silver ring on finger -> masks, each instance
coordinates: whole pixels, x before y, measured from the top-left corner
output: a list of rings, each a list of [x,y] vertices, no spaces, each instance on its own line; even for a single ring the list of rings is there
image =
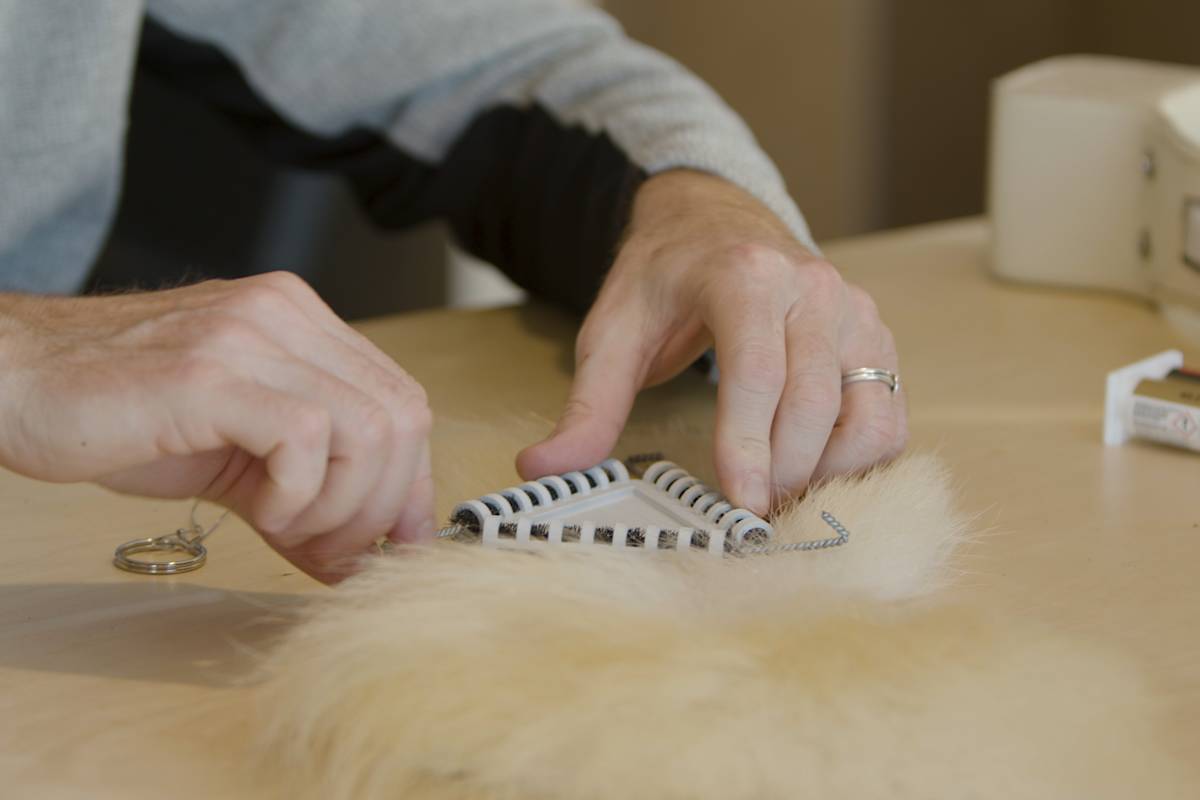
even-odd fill
[[[860,382],[878,381],[887,384],[892,394],[896,394],[901,386],[901,380],[897,373],[881,368],[865,367],[851,370],[842,374],[842,386]]]

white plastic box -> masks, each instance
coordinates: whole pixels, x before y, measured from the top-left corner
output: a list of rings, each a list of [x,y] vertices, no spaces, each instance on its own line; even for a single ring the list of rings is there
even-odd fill
[[[1200,194],[1200,69],[1109,57],[1065,56],[1039,62],[1000,78],[994,85],[988,199],[994,234],[992,268],[998,276],[1014,280],[1121,291],[1157,301],[1172,322],[1200,341]]]

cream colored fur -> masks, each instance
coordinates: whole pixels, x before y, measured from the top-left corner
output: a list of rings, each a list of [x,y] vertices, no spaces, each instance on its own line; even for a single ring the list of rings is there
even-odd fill
[[[967,527],[953,508],[943,469],[929,457],[914,457],[863,478],[827,483],[776,520],[780,541],[827,535],[819,511],[830,510],[852,530],[850,544],[832,551],[716,561],[705,556],[555,551],[535,556],[446,543],[383,559],[319,604],[275,652],[262,699],[270,758],[290,777],[290,792],[316,798],[439,798],[505,800],[856,798],[1114,798],[1182,796],[1183,776],[1159,751],[1154,706],[1136,671],[1111,656],[1039,628],[937,603],[930,595],[946,579],[949,557]]]

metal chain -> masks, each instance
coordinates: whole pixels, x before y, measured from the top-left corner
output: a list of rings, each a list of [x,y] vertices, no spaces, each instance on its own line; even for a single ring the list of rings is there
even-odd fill
[[[216,520],[205,530],[196,517],[201,501],[196,499],[190,511],[190,528],[177,530],[174,535],[189,546],[201,543],[217,530],[231,513],[230,509],[224,510]]]
[[[821,511],[821,519],[834,530],[837,536],[823,539],[803,541],[776,545],[750,546],[743,545],[731,548],[730,553],[736,555],[771,555],[779,553],[822,550],[840,546],[846,544],[850,535],[849,530],[835,517],[827,511]]]
[[[180,528],[173,532],[156,538],[156,542],[164,551],[174,548],[187,552],[192,552],[219,528],[231,512],[227,508],[206,530],[199,522],[197,518],[197,512],[201,502],[198,498],[193,504],[190,513],[190,526],[186,528]]]

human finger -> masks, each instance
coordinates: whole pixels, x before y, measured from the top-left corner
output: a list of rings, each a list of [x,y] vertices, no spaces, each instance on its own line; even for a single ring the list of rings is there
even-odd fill
[[[526,480],[595,465],[609,455],[621,434],[645,375],[647,359],[641,333],[643,327],[627,312],[589,321],[581,332],[577,345],[576,370],[568,400],[554,431],[547,439],[524,450],[517,456],[518,471]]]
[[[714,462],[720,484],[735,503],[759,513],[766,513],[770,507],[772,472],[771,437],[772,422],[785,384],[787,357],[784,336],[784,313],[769,292],[770,282],[762,282],[739,294],[726,294],[709,304],[705,320],[714,337],[718,365],[721,371],[718,387],[717,412],[714,434]]]
[[[907,442],[907,419],[906,396],[902,389],[895,391],[884,381],[862,381],[841,386],[842,408],[826,449],[814,471],[814,478],[856,472],[898,456]],[[880,368],[899,374],[898,358],[893,337],[881,320],[873,302],[866,293],[856,289],[852,294],[857,324],[844,340],[841,368],[843,372],[864,367]]]
[[[427,541],[432,538],[437,526],[434,515],[434,486],[429,442],[427,438],[415,462],[416,468],[408,484],[402,509],[399,518],[388,535],[389,539],[395,542],[413,543]]]
[[[838,352],[839,314],[834,299],[822,296],[807,296],[790,309],[787,321],[787,378],[772,427],[772,467],[776,491],[792,495],[800,493],[807,486],[828,442],[840,409],[840,361]]]

